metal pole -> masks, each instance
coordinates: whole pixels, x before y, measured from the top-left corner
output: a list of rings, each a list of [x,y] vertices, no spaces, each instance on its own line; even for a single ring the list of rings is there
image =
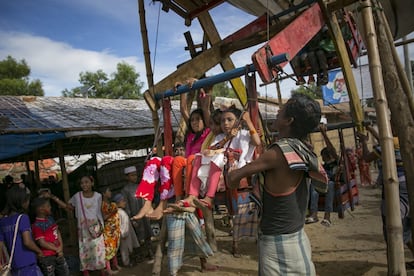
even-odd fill
[[[187,85],[182,85],[177,88],[177,90],[171,89],[161,93],[157,93],[155,96],[155,100],[159,100],[163,98],[177,95],[189,92],[190,91],[199,89],[205,87],[211,86],[215,84],[229,80],[244,75],[244,74],[256,71],[255,65],[251,64],[246,66],[237,68],[217,75],[201,79],[193,83],[192,88]],[[281,55],[274,56],[268,61],[274,66],[281,63],[288,61],[288,57],[287,54],[279,54]]]

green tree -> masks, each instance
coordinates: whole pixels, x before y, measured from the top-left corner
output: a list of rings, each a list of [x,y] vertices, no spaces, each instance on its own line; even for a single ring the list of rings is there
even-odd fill
[[[112,74],[112,79],[108,83],[108,98],[118,98],[137,99],[142,98],[141,92],[142,86],[143,88],[143,83],[139,81],[139,75],[132,66],[125,63],[119,63],[117,66],[117,72]]]
[[[117,71],[111,75],[110,79],[106,73],[101,70],[96,71],[95,73],[91,72],[81,72],[79,81],[82,85],[71,90],[65,89],[61,94],[66,97],[79,97],[102,98],[106,98],[117,99],[121,98],[126,99],[137,99],[142,98],[141,92],[143,85],[143,83],[139,81],[139,74],[135,71],[134,67],[126,63],[122,62],[117,64]]]
[[[227,80],[226,82],[224,82],[218,83],[213,86],[213,91],[212,96],[213,94],[213,99],[216,97],[221,97],[236,98],[236,95],[233,89],[229,87]]]
[[[30,81],[29,78],[30,72],[30,68],[24,59],[19,62],[9,55],[5,60],[0,61],[0,95],[14,95],[12,96],[26,95],[43,96],[44,94],[41,81],[37,79]]]
[[[94,73],[92,72],[81,72],[79,75],[79,81],[81,86],[74,88],[71,90],[65,89],[62,93],[63,96],[68,97],[104,98],[107,98],[102,96],[106,94],[108,77],[106,73],[101,70],[99,70]]]
[[[302,85],[301,84],[298,88],[291,90],[291,93],[292,95],[296,93],[306,94],[307,95],[314,99],[323,99],[322,90],[323,89],[319,86],[317,86],[314,84],[306,86]]]

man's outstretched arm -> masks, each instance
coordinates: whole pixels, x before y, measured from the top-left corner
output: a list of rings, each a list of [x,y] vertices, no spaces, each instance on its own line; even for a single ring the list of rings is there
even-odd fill
[[[227,180],[231,188],[236,188],[240,185],[240,180],[244,177],[250,176],[256,173],[276,168],[279,162],[278,161],[279,154],[276,146],[275,146],[265,151],[258,159],[257,159],[246,165],[240,169],[234,170],[228,173]]]

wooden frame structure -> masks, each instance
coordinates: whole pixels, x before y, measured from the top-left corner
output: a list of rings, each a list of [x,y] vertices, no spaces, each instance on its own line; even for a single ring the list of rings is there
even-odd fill
[[[349,92],[352,116],[359,132],[363,130],[363,114],[343,37],[334,11],[352,4],[359,4],[364,22],[371,76],[373,85],[381,139],[381,144],[384,153],[383,158],[386,169],[384,176],[387,180],[385,192],[387,203],[387,216],[391,217],[387,226],[389,236],[388,251],[388,267],[389,275],[405,275],[404,252],[401,231],[402,227],[399,213],[398,190],[398,182],[396,178],[395,157],[392,150],[392,139],[391,128],[388,115],[388,106],[386,98],[391,99],[391,91],[385,92],[383,75],[381,71],[380,56],[375,27],[373,23],[373,6],[380,5],[378,1],[362,0],[338,0],[334,1],[318,0],[320,11],[333,39]],[[199,77],[215,65],[220,63],[224,71],[235,69],[229,56],[234,52],[266,41],[267,33],[272,37],[288,26],[292,18],[284,19],[273,25],[269,24],[263,29],[264,18],[259,18],[225,39],[221,39],[208,11],[212,7],[218,5],[223,1],[210,1],[203,7],[196,1],[178,0],[174,1],[162,0],[164,10],[171,9],[184,18],[187,26],[194,17],[198,19],[211,46],[162,80],[157,84],[149,85],[150,89],[145,94],[145,99],[154,112],[159,108],[154,94],[164,91],[172,87],[175,82],[187,76]],[[411,93],[406,84],[405,77],[400,73],[392,79],[400,84],[400,95],[407,99],[406,104],[402,106],[390,100],[391,113],[402,112],[409,115],[405,116],[399,121],[394,117],[393,122],[394,128],[402,129],[399,134],[404,160],[411,165],[414,161],[413,144],[408,141],[414,141],[414,131],[413,110],[407,107],[413,107]],[[390,64],[386,67],[393,72],[400,72],[398,58],[391,54],[393,49],[392,40],[387,32],[388,25],[378,8],[375,14],[380,31],[380,39],[384,39],[383,43],[390,44],[387,52],[382,50],[381,59],[385,60],[391,56]],[[243,106],[246,102],[245,89],[240,79],[236,78],[230,81]],[[409,195],[413,199],[414,191],[414,172],[407,174]],[[268,56],[268,50],[275,46],[268,42],[262,49],[262,64],[266,64]],[[275,1],[284,9],[288,9],[291,3],[287,1]],[[262,76],[266,83],[274,80],[275,74],[268,74]],[[410,207],[414,210],[414,200],[411,200]],[[403,123],[411,127],[404,129]],[[141,29],[145,27],[141,21]],[[272,51],[272,55],[280,54]],[[268,69],[260,69],[262,73]],[[141,5],[143,0],[138,0]],[[295,49],[292,53],[297,53]]]

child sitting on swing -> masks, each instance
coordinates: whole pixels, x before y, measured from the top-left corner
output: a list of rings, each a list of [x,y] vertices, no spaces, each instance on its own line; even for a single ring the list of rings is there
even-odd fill
[[[137,220],[146,216],[152,219],[157,219],[161,218],[163,209],[165,209],[166,199],[171,197],[170,193],[174,194],[178,197],[182,189],[170,190],[173,180],[173,176],[178,174],[172,171],[173,163],[175,158],[171,156],[166,156],[162,158],[156,157],[151,158],[146,164],[144,168],[143,177],[137,188],[135,197],[145,199],[144,207],[131,219]],[[210,101],[210,97],[209,92],[213,89],[210,87],[206,93],[204,89],[200,89],[200,96],[199,96],[201,108],[193,110],[190,115],[187,108],[187,102],[184,94],[181,95],[180,110],[183,118],[188,124],[188,131],[185,140],[185,159],[183,165],[187,165],[187,170],[190,171],[189,167],[192,163],[192,156],[196,153],[200,152],[202,144],[210,132],[209,124],[210,118],[210,113],[209,109]],[[161,179],[160,193],[161,201],[158,207],[154,210],[152,206],[152,201],[154,196],[156,183]],[[187,82],[190,87],[197,79],[190,79]]]
[[[215,140],[208,149],[197,155],[194,162],[189,191],[189,196],[184,200],[178,202],[176,207],[188,207],[211,208],[219,182],[220,176],[226,163],[226,159],[225,155],[232,155],[235,151],[239,156],[238,161],[235,165],[238,169],[251,161],[253,156],[254,148],[262,143],[250,118],[249,113],[245,112],[242,114],[240,110],[233,106],[222,111],[221,118],[221,129],[223,133],[216,136]],[[248,130],[244,129],[239,129],[240,125],[240,119],[247,124]],[[204,197],[201,199],[197,198],[200,196]]]

